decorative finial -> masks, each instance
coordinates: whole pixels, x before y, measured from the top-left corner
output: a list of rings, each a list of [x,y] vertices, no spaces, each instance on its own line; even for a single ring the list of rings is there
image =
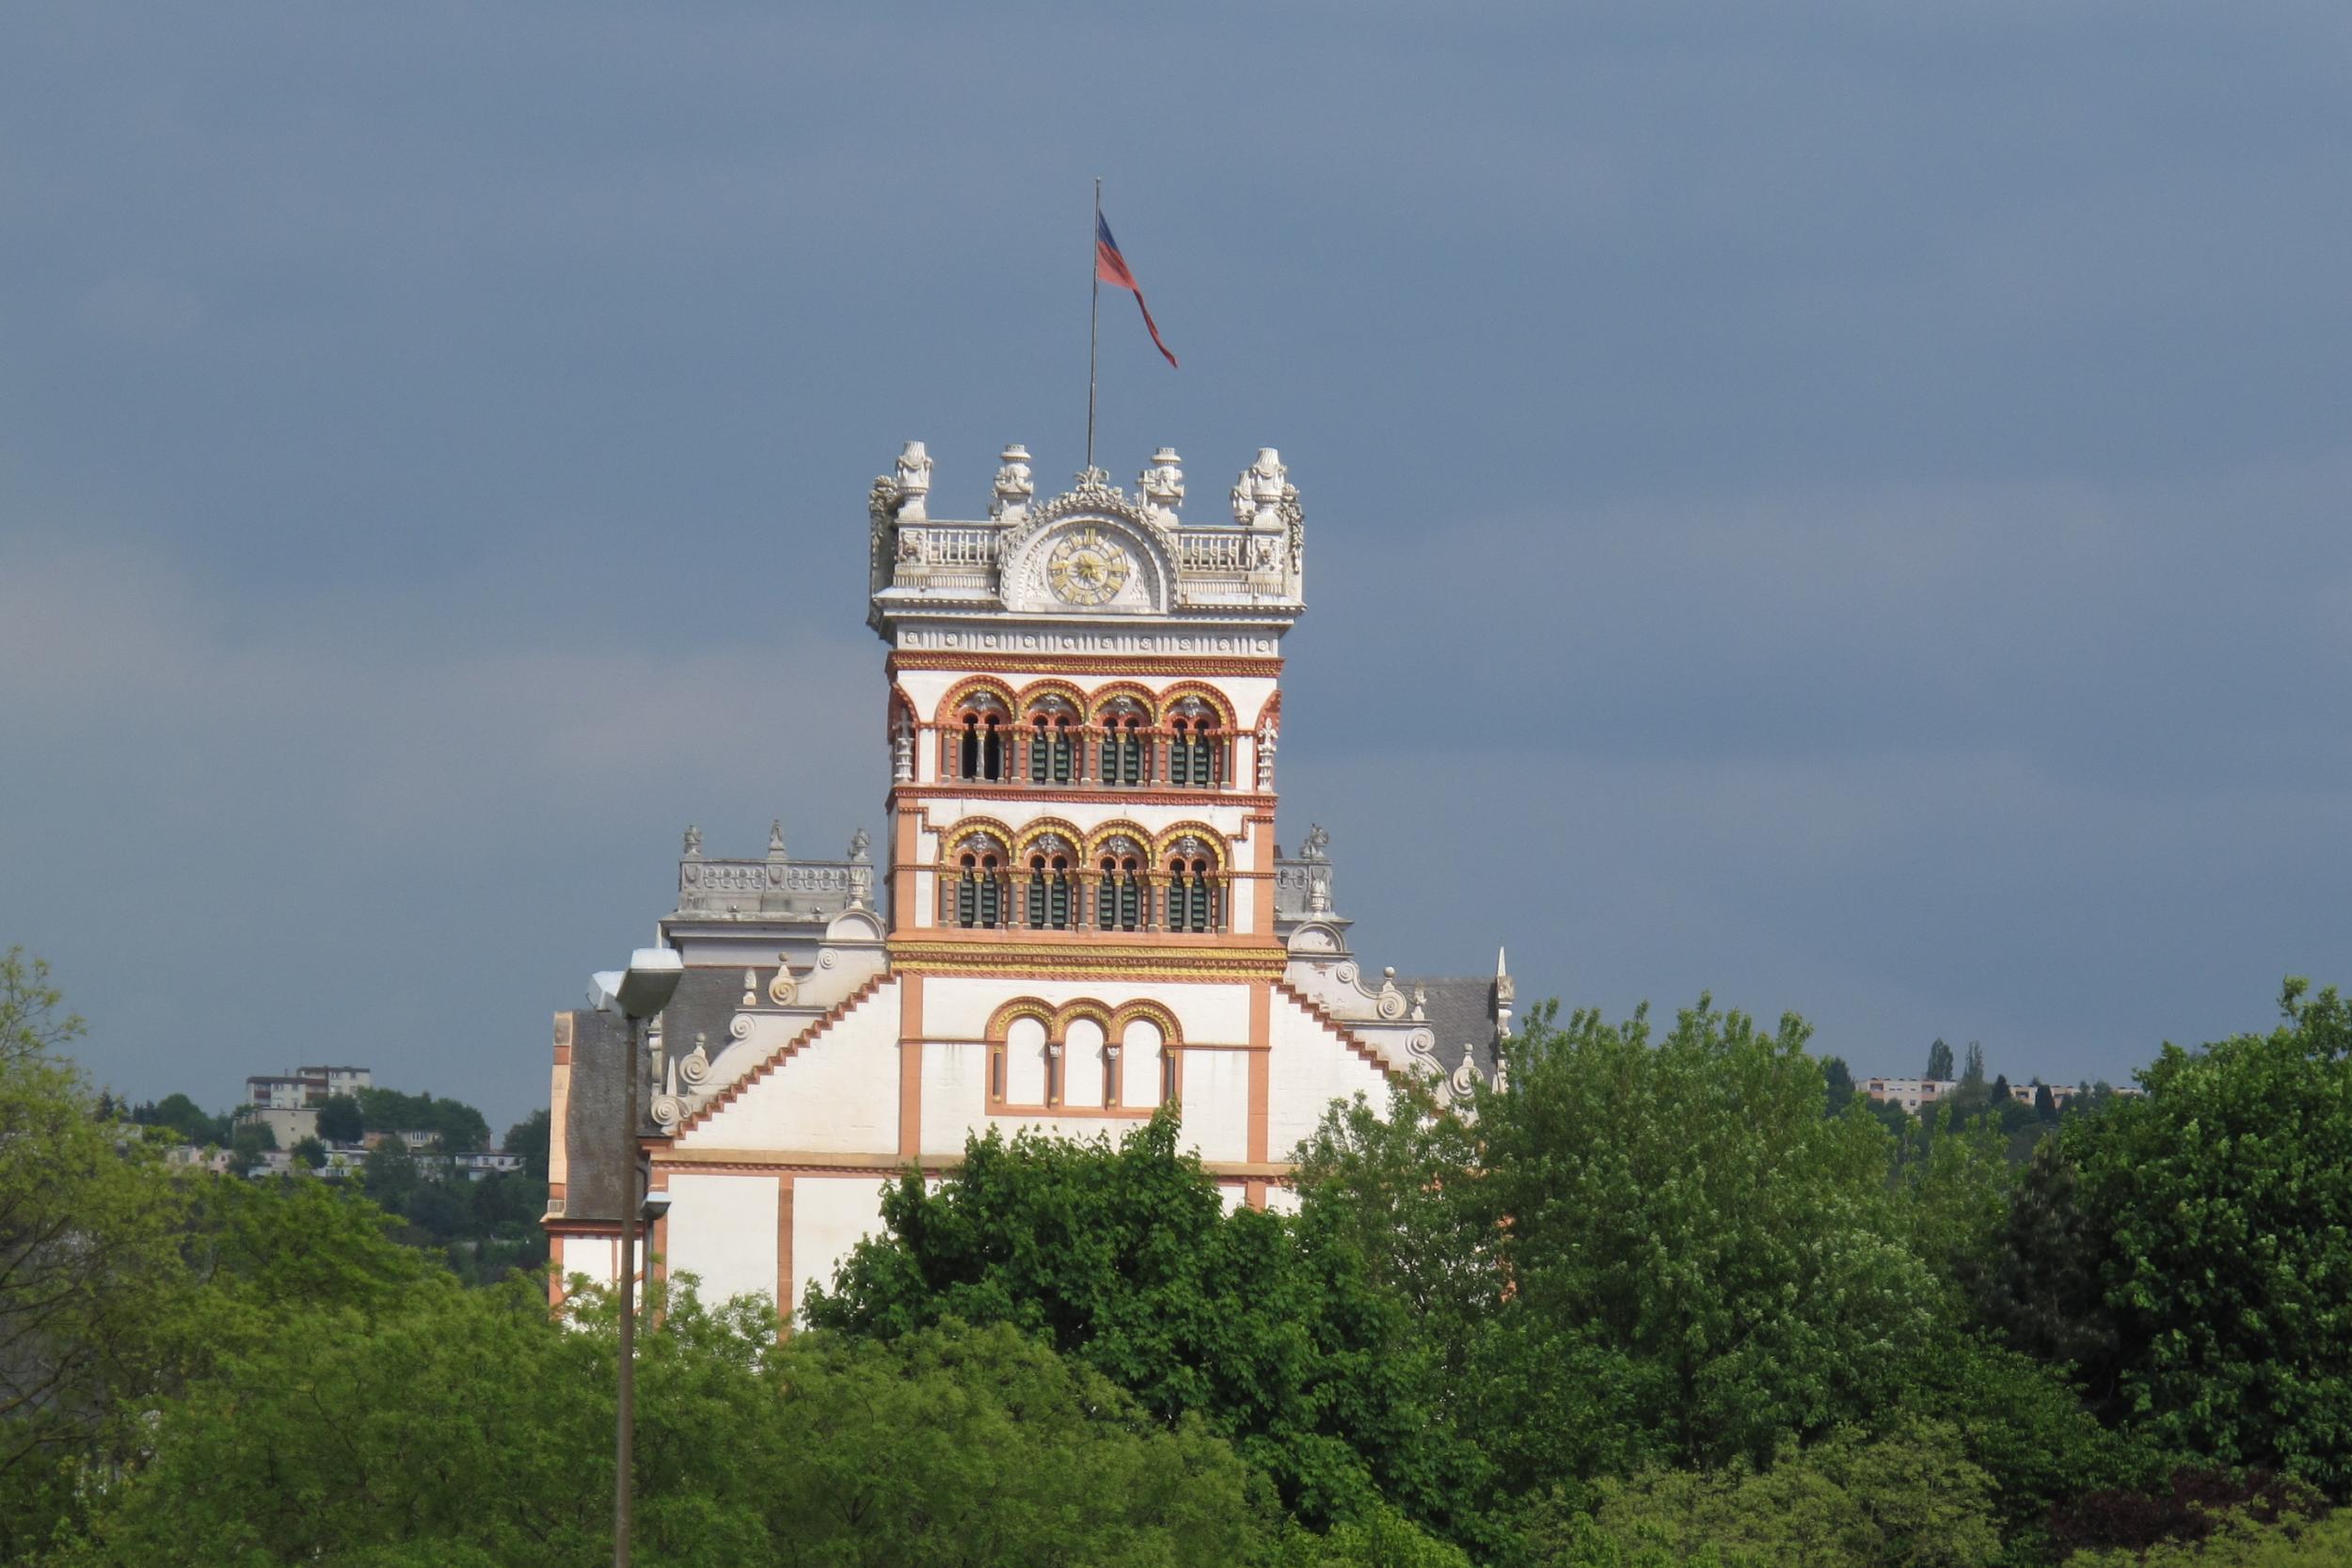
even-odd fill
[[[868,860],[870,849],[870,837],[863,826],[854,830],[849,847],[848,858],[854,863]]]
[[[896,475],[900,499],[897,513],[899,522],[927,522],[927,497],[931,482],[932,463],[922,441],[908,441],[896,462]]]
[[[780,818],[772,819],[768,844],[768,852],[771,859],[781,859],[786,857],[787,848]]]
[[[1243,470],[1232,493],[1234,520],[1242,526],[1276,530],[1282,526],[1280,507],[1287,496],[1295,497],[1295,492],[1288,485],[1286,469],[1276,448],[1261,448],[1254,462]]]
[[[1017,524],[1025,515],[1028,503],[1034,496],[1036,487],[1030,466],[1030,453],[1020,442],[1006,445],[1000,455],[1001,466],[994,482],[993,494],[989,515],[992,518]]]
[[[1180,457],[1171,447],[1162,446],[1153,453],[1150,463],[1138,476],[1138,490],[1148,509],[1172,516],[1182,505],[1185,493]]]
[[[1312,823],[1305,838],[1301,849],[1301,858],[1311,861],[1327,861],[1328,856],[1329,833],[1320,823]]]
[[[690,823],[684,832],[682,847],[682,853],[685,858],[701,858],[703,851],[703,839],[698,825]]]

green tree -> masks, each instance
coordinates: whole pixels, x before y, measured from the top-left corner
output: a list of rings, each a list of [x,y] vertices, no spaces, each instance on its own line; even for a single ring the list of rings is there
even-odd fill
[[[378,1086],[358,1089],[357,1098],[367,1131],[388,1132],[427,1132],[436,1135],[442,1148],[450,1152],[476,1152],[488,1147],[489,1132],[486,1121],[476,1108],[454,1100],[437,1099],[430,1094],[409,1094]]]
[[[295,1142],[291,1151],[296,1161],[306,1167],[314,1171],[323,1168],[327,1162],[327,1151],[323,1143],[315,1136],[307,1136]]]
[[[1176,1153],[1176,1117],[1165,1110],[1114,1148],[1033,1138],[973,1138],[961,1171],[933,1192],[911,1173],[883,1196],[883,1233],[854,1249],[829,1290],[812,1291],[804,1312],[812,1325],[888,1338],[950,1321],[1014,1324],[1114,1380],[1165,1422],[1200,1417],[1275,1479],[1287,1504],[1316,1523],[1359,1517],[1380,1489],[1414,1517],[1443,1523],[1457,1508],[1477,1461],[1423,1402],[1427,1370],[1402,1307],[1366,1278],[1357,1250],[1317,1226],[1244,1208],[1229,1213],[1195,1157]]]
[[[365,1118],[358,1100],[350,1095],[333,1095],[323,1101],[318,1108],[317,1122],[318,1136],[330,1143],[349,1145],[361,1142],[367,1130]]]
[[[1808,1449],[1787,1448],[1767,1468],[1737,1463],[1719,1471],[1651,1470],[1631,1481],[1603,1481],[1595,1522],[1600,1532],[1627,1544],[1653,1544],[1689,1560],[1712,1551],[1728,1562],[1788,1568],[1991,1568],[2002,1546],[1993,1515],[1994,1480],[1967,1458],[1959,1432],[1946,1423],[1907,1419],[1881,1436],[1843,1427]]]
[[[1833,1055],[1821,1059],[1827,1096],[1826,1107],[1829,1115],[1837,1116],[1855,1096],[1855,1085],[1849,1066],[1841,1056]]]
[[[1506,1086],[1477,1091],[1468,1119],[1433,1112],[1377,1120],[1361,1105],[1335,1111],[1302,1154],[1303,1215],[1367,1252],[1375,1280],[1401,1283],[1441,1351],[1448,1408],[1500,1465],[1511,1489],[1532,1493],[1660,1465],[1769,1460],[1790,1436],[1820,1433],[1887,1405],[1902,1386],[1902,1370],[1950,1315],[1934,1274],[1922,1262],[1908,1195],[1888,1183],[1888,1139],[1865,1107],[1825,1119],[1823,1071],[1804,1050],[1806,1027],[1792,1016],[1771,1033],[1704,1000],[1654,1039],[1645,1012],[1618,1025],[1583,1011],[1560,1027],[1550,1008],[1534,1009],[1510,1046]]]
[[[2105,1235],[2082,1204],[2078,1171],[2057,1139],[2044,1139],[2034,1150],[2011,1193],[1991,1245],[1974,1259],[1963,1259],[1958,1282],[1971,1294],[1976,1320],[2017,1352],[2089,1382],[2098,1402],[2112,1408],[2120,1351],[2119,1334],[2100,1280]]]
[[[245,1118],[234,1123],[230,1145],[232,1157],[231,1169],[240,1176],[246,1175],[264,1164],[262,1154],[277,1148],[274,1131],[267,1123],[255,1118]]]
[[[369,1198],[398,1213],[422,1181],[415,1158],[397,1136],[387,1136],[369,1151],[361,1166],[361,1181]]]
[[[1953,1053],[1949,1045],[1939,1037],[1931,1043],[1924,1077],[1931,1080],[1947,1081],[1955,1077]]]
[[[1994,1507],[2004,1534],[2028,1556],[2037,1548],[2051,1508],[2089,1492],[2137,1491],[2158,1483],[2169,1465],[2168,1455],[2135,1433],[2110,1430],[2087,1407],[2065,1373],[1991,1342],[1976,1333],[1953,1334],[1912,1369],[1912,1383],[1901,1398],[1901,1415],[1941,1421],[1959,1433],[1966,1459],[1993,1478]]]
[[[2080,1552],[2067,1559],[2068,1568],[2337,1568],[2352,1560],[2352,1511],[2315,1520],[2293,1515],[2266,1523],[2235,1512],[2220,1517],[2214,1534],[2192,1543],[2159,1544],[2144,1551],[2117,1549]]]
[[[1263,1560],[1272,1534],[1246,1465],[1194,1421],[1163,1427],[1105,1381],[1010,1330],[946,1326],[880,1344],[810,1335],[778,1347],[771,1315],[752,1305],[714,1312],[685,1294],[663,1303],[663,1327],[640,1341],[637,1539],[640,1560],[685,1568],[784,1561],[858,1567],[952,1561],[973,1567],[1080,1561],[1191,1568]],[[543,1296],[526,1282],[464,1292],[443,1278],[413,1290],[396,1317],[369,1323],[329,1312],[166,1406],[153,1433],[151,1458],[106,1494],[103,1512],[62,1562],[80,1565],[338,1562],[569,1565],[609,1556],[613,1337],[610,1309],[592,1296],[569,1331],[549,1322]]]
[[[1980,1041],[1971,1040],[1966,1047],[1961,1081],[1967,1085],[1980,1085],[1984,1083],[1986,1074],[1986,1060]]]
[[[550,1140],[550,1112],[543,1108],[508,1129],[500,1146],[504,1153],[524,1157],[524,1173],[540,1183],[548,1180]]]
[[[166,1128],[177,1133],[182,1141],[199,1147],[221,1147],[230,1144],[231,1135],[228,1117],[208,1115],[185,1094],[176,1092],[152,1105],[140,1108],[135,1117],[144,1124]]]
[[[2280,1467],[2340,1497],[2352,1491],[2352,1010],[2331,987],[2311,997],[2306,981],[2290,978],[2281,993],[2282,1024],[2266,1036],[2239,1036],[2192,1053],[2169,1044],[2140,1077],[2144,1097],[2120,1097],[2095,1116],[2070,1119],[2059,1134],[2078,1178],[2080,1204],[2099,1243],[2098,1278],[2117,1339],[2117,1393],[2128,1412],[2162,1441],[2226,1465]]]
[[[174,1241],[183,1222],[182,1191],[159,1170],[153,1152],[135,1143],[118,1150],[119,1129],[95,1116],[94,1097],[61,1053],[84,1030],[81,1019],[66,1014],[45,964],[12,947],[0,957],[0,1560],[18,1560],[76,1506],[78,1467],[94,1455],[119,1451],[134,1436],[119,1425],[118,1401],[151,1386],[153,1336],[184,1279]]]

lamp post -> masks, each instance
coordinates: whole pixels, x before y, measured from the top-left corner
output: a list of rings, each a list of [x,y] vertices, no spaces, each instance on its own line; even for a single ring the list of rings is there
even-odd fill
[[[633,1355],[637,1227],[647,1195],[639,1192],[638,1081],[644,1058],[644,1042],[649,1022],[671,1000],[683,972],[682,957],[671,948],[636,949],[626,971],[596,973],[590,981],[589,1000],[595,1009],[623,1018],[628,1038],[622,1130],[622,1189],[620,1196],[619,1314],[614,1528],[614,1568],[630,1568],[633,1490]]]

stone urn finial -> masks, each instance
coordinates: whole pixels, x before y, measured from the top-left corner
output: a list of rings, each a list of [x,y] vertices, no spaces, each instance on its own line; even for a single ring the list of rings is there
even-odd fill
[[[900,499],[897,515],[899,521],[919,523],[927,520],[927,496],[931,483],[932,463],[922,441],[908,441],[896,462],[896,472]]]

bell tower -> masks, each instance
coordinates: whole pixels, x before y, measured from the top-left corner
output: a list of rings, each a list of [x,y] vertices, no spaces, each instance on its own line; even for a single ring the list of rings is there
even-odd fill
[[[931,459],[917,441],[872,488],[870,623],[889,645],[891,945],[895,962],[1002,964],[1016,951],[1041,964],[1168,961],[1177,952],[1253,950],[1276,969],[1274,809],[1282,636],[1302,611],[1303,515],[1278,451],[1263,449],[1232,488],[1230,518],[1186,522],[1181,458],[1164,446],[1139,473],[1132,498],[1099,468],[1080,472],[1068,491],[1040,501],[1025,448],[1005,447],[985,518],[952,520],[930,516]]]

